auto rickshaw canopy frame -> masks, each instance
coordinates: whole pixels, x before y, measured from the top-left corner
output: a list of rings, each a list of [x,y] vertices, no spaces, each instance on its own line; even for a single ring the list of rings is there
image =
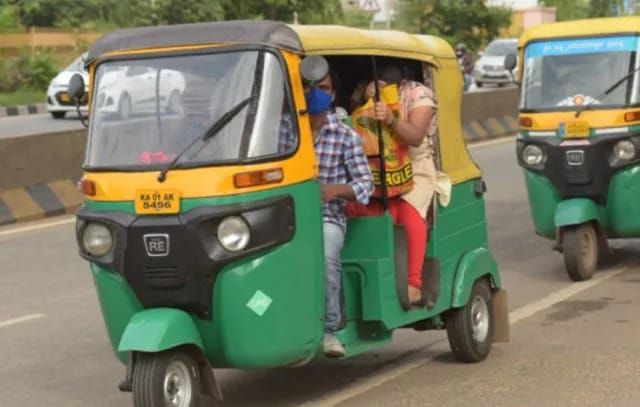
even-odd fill
[[[466,149],[461,123],[462,78],[453,48],[441,38],[425,35],[415,35],[399,31],[387,30],[368,30],[335,25],[291,25],[279,22],[258,20],[238,20],[232,21],[135,28],[116,31],[100,38],[90,49],[86,62],[87,67],[95,64],[100,57],[153,51],[162,51],[214,45],[261,45],[284,50],[300,55],[366,55],[414,59],[434,66],[434,88],[439,105],[439,119],[438,141],[441,169],[447,174],[454,185],[482,177],[482,171],[473,161]],[[451,92],[459,84],[460,92]]]

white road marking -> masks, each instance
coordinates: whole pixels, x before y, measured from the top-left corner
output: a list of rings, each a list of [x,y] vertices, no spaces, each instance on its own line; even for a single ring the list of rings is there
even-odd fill
[[[75,216],[65,216],[63,217],[58,217],[53,220],[39,221],[35,223],[22,226],[18,226],[12,225],[5,228],[7,229],[0,230],[0,237],[12,235],[32,231],[39,230],[62,225],[69,224],[75,222]]]
[[[356,381],[354,385],[334,392],[315,400],[300,405],[304,407],[325,407],[334,406],[340,403],[358,396],[399,377],[417,368],[432,362],[434,358],[416,358],[414,353],[413,360],[387,369],[379,374]],[[628,270],[637,264],[637,260],[630,264],[624,265],[611,270],[604,270],[599,272],[590,280],[569,285],[543,298],[509,312],[510,325],[513,325],[575,295],[604,282]],[[446,338],[431,344],[427,348],[446,343]]]
[[[504,137],[492,140],[489,140],[480,142],[476,142],[468,144],[468,148],[470,149],[489,146],[497,144],[501,144],[515,140],[516,136],[511,136],[507,137]]]
[[[0,322],[0,328],[2,328],[21,323],[36,319],[42,318],[46,316],[45,314],[29,314],[31,315],[27,315],[20,317]]]

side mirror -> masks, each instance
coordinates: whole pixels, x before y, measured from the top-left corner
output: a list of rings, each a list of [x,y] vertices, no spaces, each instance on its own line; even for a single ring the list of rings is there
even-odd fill
[[[517,65],[517,58],[515,54],[510,53],[506,55],[504,61],[503,65],[505,70],[512,72],[515,68]]]
[[[304,58],[300,64],[300,72],[303,80],[307,83],[313,85],[319,82],[326,77],[329,73],[329,65],[327,61],[324,57],[320,56],[311,56]]]
[[[86,122],[81,113],[80,108],[80,101],[85,95],[85,85],[84,80],[81,74],[75,73],[71,78],[68,85],[67,92],[70,98],[75,101],[77,112],[83,126],[88,127],[88,122]]]
[[[85,95],[85,85],[84,80],[81,74],[75,73],[71,78],[69,82],[67,93],[71,99],[77,102]]]

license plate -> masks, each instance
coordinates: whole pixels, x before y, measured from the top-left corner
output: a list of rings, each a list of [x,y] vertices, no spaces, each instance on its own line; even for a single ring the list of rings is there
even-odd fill
[[[589,137],[590,132],[590,128],[588,122],[575,121],[577,122],[570,122],[566,123],[566,138],[584,138]]]
[[[135,210],[137,214],[169,214],[178,213],[180,209],[180,196],[179,192],[175,190],[160,189],[158,190],[139,190],[136,192],[135,205]]]
[[[65,102],[70,102],[70,98],[67,93],[64,93],[60,95],[60,97],[61,101],[67,103]]]

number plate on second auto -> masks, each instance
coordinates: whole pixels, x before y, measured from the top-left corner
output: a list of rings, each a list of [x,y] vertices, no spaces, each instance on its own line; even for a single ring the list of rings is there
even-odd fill
[[[62,93],[60,96],[61,101],[65,103],[72,101],[67,93]]]
[[[582,121],[576,121],[572,122],[566,122],[566,138],[584,138],[589,137],[590,131],[589,123]]]
[[[160,190],[139,190],[136,192],[135,205],[135,210],[137,214],[169,214],[178,213],[180,209],[180,195],[178,191],[172,190],[158,189]]]

